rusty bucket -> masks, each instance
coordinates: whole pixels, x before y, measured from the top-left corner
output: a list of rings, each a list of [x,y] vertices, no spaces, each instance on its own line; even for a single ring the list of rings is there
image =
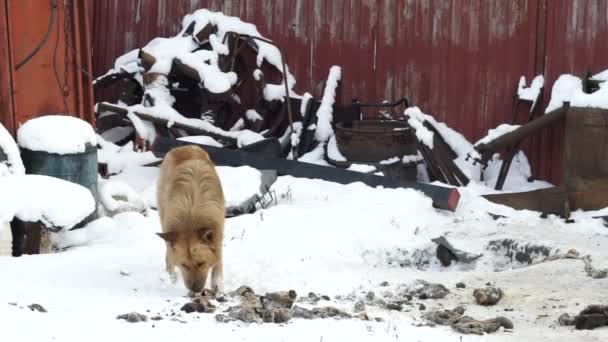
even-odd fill
[[[348,161],[352,162],[371,163],[389,159],[395,157],[402,157],[406,155],[413,155],[417,154],[416,140],[412,129],[403,121],[367,120],[361,120],[352,122],[338,123],[336,126],[336,140],[340,151]]]

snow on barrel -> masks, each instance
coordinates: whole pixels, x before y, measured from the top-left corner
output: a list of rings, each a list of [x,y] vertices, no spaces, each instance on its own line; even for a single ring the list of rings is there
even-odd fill
[[[25,222],[42,222],[47,228],[57,230],[62,228],[67,229],[72,228],[89,216],[95,209],[96,203],[91,193],[85,187],[58,178],[40,175],[19,175],[21,176],[0,177],[0,188],[3,192],[0,196],[0,223],[9,222],[15,217]]]
[[[36,174],[54,177],[78,184],[89,189],[95,199],[99,199],[97,182],[98,176],[97,137],[93,128],[89,123],[78,118],[65,115],[47,115],[28,120],[19,129],[17,133],[17,141],[22,151],[22,158],[27,174]],[[97,209],[81,224],[85,224],[97,218]],[[64,198],[71,203],[74,199]]]

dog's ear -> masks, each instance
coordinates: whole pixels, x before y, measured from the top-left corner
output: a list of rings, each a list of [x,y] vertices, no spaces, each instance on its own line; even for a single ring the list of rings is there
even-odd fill
[[[213,230],[213,229],[206,228],[202,228],[197,231],[199,239],[203,242],[208,244],[212,244],[215,238],[215,234]]]
[[[171,232],[159,233],[155,233],[164,240],[170,243],[173,243],[177,241],[178,236],[178,232],[173,231]]]

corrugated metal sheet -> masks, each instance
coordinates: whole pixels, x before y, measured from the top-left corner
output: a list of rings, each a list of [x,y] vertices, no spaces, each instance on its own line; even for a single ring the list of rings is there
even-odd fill
[[[14,123],[12,101],[12,88],[10,74],[11,67],[9,49],[7,48],[2,48],[0,51],[0,123],[4,125],[9,132],[13,132]],[[0,0],[0,47],[8,47],[9,45],[8,20],[6,13],[6,3]]]
[[[547,0],[547,14],[545,56],[545,67],[546,85],[544,93],[545,105],[550,97],[552,85],[561,74],[569,73],[581,78],[587,68],[595,73],[608,69],[608,46],[606,40],[608,36],[608,1],[600,0],[580,0],[560,1]],[[564,125],[560,124],[544,133],[541,138],[542,142],[533,155],[533,165],[539,173],[550,179],[560,180],[562,176]]]
[[[31,118],[46,114],[67,113],[62,94],[66,91],[69,93],[66,99],[68,113],[93,123],[93,96],[91,83],[79,69],[91,71],[90,38],[87,26],[89,0],[71,2],[66,6],[56,6],[54,22],[47,40],[30,60],[19,69],[15,68],[41,41],[48,29],[51,11],[51,1],[35,0],[0,0],[0,121],[13,133],[19,125]],[[64,19],[69,12],[68,35],[70,41],[66,52],[65,26]],[[63,83],[68,85],[69,89],[57,84],[55,72]],[[56,49],[56,62],[53,57]]]
[[[218,10],[256,24],[260,32],[281,45],[291,71],[296,75],[298,92],[309,91],[319,98],[330,67],[337,64],[343,67],[343,79],[340,100],[347,103],[355,97],[365,102],[378,102],[385,99],[391,100],[405,96],[422,109],[461,132],[470,140],[474,141],[486,134],[487,130],[511,119],[511,105],[519,77],[524,74],[529,80],[537,73],[543,73],[545,43],[544,29],[547,33],[547,67],[549,86],[558,74],[575,65],[582,69],[585,65],[600,67],[607,50],[599,38],[606,34],[606,1],[490,0],[294,0],[272,1],[250,0],[135,0],[126,2],[121,0],[95,0],[94,5],[94,68],[96,75],[101,75],[110,67],[117,56],[141,46],[156,36],[172,36],[179,30],[182,16],[199,8]],[[524,145],[536,169],[543,171],[541,175],[559,181],[553,170],[562,168],[553,151],[548,158],[540,152],[560,137],[555,134]],[[578,46],[585,46],[573,57],[563,58],[564,52]],[[598,51],[604,53],[592,58],[581,57]],[[585,22],[598,24],[602,29],[591,29]]]

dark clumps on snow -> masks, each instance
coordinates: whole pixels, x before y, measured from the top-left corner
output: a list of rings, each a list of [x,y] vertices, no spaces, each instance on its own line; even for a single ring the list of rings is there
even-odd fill
[[[39,312],[46,313],[47,311],[42,305],[33,303],[35,304],[32,304],[27,307],[30,309],[30,310]]]
[[[501,316],[486,320],[477,320],[468,316],[464,316],[465,309],[461,307],[457,307],[452,310],[432,311],[424,315],[423,318],[432,323],[439,325],[448,325],[458,332],[465,334],[473,334],[482,335],[485,333],[489,333],[496,332],[501,327],[508,329],[513,329],[514,325],[509,319]]]
[[[456,284],[456,288],[461,289],[467,288],[466,287],[465,283],[461,282],[460,282]]]
[[[130,313],[124,314],[117,316],[117,319],[121,319],[131,323],[144,322],[148,321],[148,317],[146,315],[140,314],[136,312],[132,312]]]
[[[561,315],[560,315],[558,319],[558,323],[562,326],[570,326],[575,325],[575,319],[570,316],[569,314],[565,313]]]
[[[329,296],[325,295],[318,294],[311,292],[306,296],[304,297],[300,297],[297,301],[300,303],[304,303],[316,305],[319,301],[330,301],[331,299]]]
[[[402,296],[409,296],[409,298],[415,297],[422,300],[429,299],[442,299],[446,297],[450,292],[444,285],[436,283],[430,283],[426,281],[422,280],[416,280],[414,283],[408,286],[402,287]]]
[[[503,298],[504,294],[502,289],[495,287],[489,286],[483,289],[474,289],[473,295],[475,299],[478,304],[487,306],[496,304]]]
[[[545,246],[519,242],[511,239],[502,239],[500,240],[493,240],[488,243],[487,249],[493,252],[497,255],[503,256],[507,258],[512,262],[516,262],[528,265],[541,260],[547,257],[551,254],[552,250],[551,248]]]
[[[289,322],[292,318],[311,319],[336,318],[351,318],[351,315],[339,309],[330,306],[318,307],[310,309],[294,305],[297,299],[298,300],[296,292],[292,290],[267,293],[264,295],[257,295],[250,287],[243,286],[229,294],[231,297],[239,300],[240,304],[231,306],[221,314],[215,315],[216,321],[223,323],[235,321],[239,321],[247,323],[273,323],[277,324]],[[307,303],[316,303],[321,300],[329,300],[329,297],[310,293],[303,301]]]
[[[590,330],[605,326],[608,326],[608,305],[589,305],[576,316],[572,318],[571,316],[566,313],[561,315],[558,319],[559,324],[565,326],[570,325],[574,325],[577,330]]]

